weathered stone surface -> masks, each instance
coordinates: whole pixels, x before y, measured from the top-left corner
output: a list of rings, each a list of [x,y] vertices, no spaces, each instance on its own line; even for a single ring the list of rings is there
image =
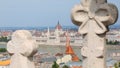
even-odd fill
[[[71,15],[73,23],[79,26],[80,26],[78,32],[85,35],[84,39],[85,38],[87,42],[86,43],[81,50],[81,53],[84,58],[83,63],[83,68],[106,68],[105,65],[105,47],[104,47],[106,40],[105,42],[105,37],[106,33],[108,30],[108,28],[107,27],[112,24],[114,24],[117,19],[118,15],[118,13],[117,9],[114,5],[110,4],[107,4],[107,0],[82,0],[81,4],[75,6],[72,10],[72,15]]]
[[[29,31],[25,30],[18,30],[14,32],[12,36],[12,40],[8,42],[7,47],[8,52],[12,54],[11,59],[10,68],[35,68],[34,63],[30,60],[30,56],[31,58],[37,51],[37,47],[38,47],[35,40],[33,39],[31,33]]]

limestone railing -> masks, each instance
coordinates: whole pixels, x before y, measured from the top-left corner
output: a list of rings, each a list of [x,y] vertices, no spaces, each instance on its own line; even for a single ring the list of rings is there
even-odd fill
[[[79,26],[80,26],[78,32],[82,34],[83,34],[84,38],[85,39],[87,40],[86,44],[82,47],[81,52],[82,55],[84,59],[83,60],[83,68],[106,68],[105,59],[105,41],[106,43],[105,38],[106,32],[109,30],[107,29],[109,25],[114,24],[117,19],[118,13],[117,9],[114,5],[107,3],[107,0],[80,0],[82,1],[81,4],[76,5],[72,10],[72,14],[71,15],[73,23]]]
[[[38,47],[35,40],[33,39],[31,33],[29,31],[25,30],[18,30],[14,32],[12,36],[12,38],[7,44],[7,48],[8,52],[12,55],[11,56],[10,68],[35,68],[34,63],[33,63],[31,58],[37,51],[37,47]]]

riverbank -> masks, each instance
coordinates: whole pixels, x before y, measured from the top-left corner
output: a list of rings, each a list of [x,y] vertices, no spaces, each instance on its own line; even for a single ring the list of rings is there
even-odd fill
[[[5,42],[0,42],[0,48],[6,48],[7,43]]]
[[[8,43],[6,42],[0,42],[0,45],[6,45]]]
[[[41,52],[46,52],[52,55],[54,55],[58,53],[60,53],[65,54],[66,48],[66,46],[58,45],[55,46],[51,45],[39,45],[38,51]],[[115,52],[120,53],[120,45],[107,45],[106,47],[107,51],[106,49],[106,54],[107,56],[111,55],[113,55],[111,54]],[[71,46],[77,56],[81,59],[82,59],[81,52],[81,46]],[[0,48],[6,48],[6,44],[8,43],[0,42]]]

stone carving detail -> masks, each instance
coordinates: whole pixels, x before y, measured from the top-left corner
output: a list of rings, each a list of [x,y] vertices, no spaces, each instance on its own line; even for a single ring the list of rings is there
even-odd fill
[[[31,33],[29,31],[25,30],[18,30],[14,32],[12,36],[12,40],[8,42],[7,47],[8,52],[12,55],[11,58],[10,68],[35,68],[34,64],[31,60],[31,58],[37,51],[37,47],[38,47],[35,40],[33,39]]]
[[[83,63],[83,68],[106,68],[105,65],[105,57],[104,52],[105,54],[105,47],[104,49],[105,43],[105,37],[106,33],[108,30],[108,26],[112,24],[114,24],[117,19],[118,13],[117,9],[114,5],[110,4],[107,4],[107,0],[82,0],[81,4],[76,5],[72,10],[72,15],[71,15],[73,23],[79,26],[80,26],[78,32],[82,34],[84,34],[85,38],[86,40],[87,38],[86,45],[83,46],[81,50],[81,53],[84,58]]]

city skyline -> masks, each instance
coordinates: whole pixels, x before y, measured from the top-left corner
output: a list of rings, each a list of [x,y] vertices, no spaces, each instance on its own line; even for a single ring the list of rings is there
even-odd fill
[[[75,26],[72,22],[70,17],[71,11],[71,10],[74,6],[75,4],[79,4],[80,2],[80,0],[69,1],[67,0],[57,0],[59,1],[55,0],[22,0],[18,1],[14,0],[7,1],[3,0],[1,1],[0,2],[0,10],[1,8],[0,15],[0,27],[37,27],[42,26],[40,27],[49,26],[55,26],[57,24],[58,20],[62,26]],[[116,5],[118,9],[118,13],[120,9],[120,0],[108,0],[108,3],[112,3]],[[120,25],[120,19],[118,18],[118,20],[116,24],[114,25]],[[120,16],[120,13],[119,15],[118,17]]]

